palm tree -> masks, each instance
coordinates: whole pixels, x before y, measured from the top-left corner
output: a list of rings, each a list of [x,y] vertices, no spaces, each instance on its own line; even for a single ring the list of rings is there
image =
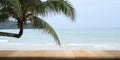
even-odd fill
[[[75,21],[74,20],[74,9],[72,5],[66,0],[48,0],[44,1],[40,0],[0,0],[0,22],[4,22],[10,18],[8,17],[12,17],[17,21],[18,27],[20,30],[18,34],[4,32],[0,32],[0,36],[4,36],[13,37],[19,38],[21,37],[23,33],[24,25],[28,24],[25,22],[30,21],[31,21],[31,22],[34,27],[34,28],[38,28],[43,30],[45,31],[54,37],[55,40],[59,45],[60,43],[59,39],[55,31],[54,30],[46,21],[39,17],[37,16],[45,16],[51,13],[51,12],[55,14],[62,14],[60,13],[66,14],[64,15],[72,19],[69,20]]]

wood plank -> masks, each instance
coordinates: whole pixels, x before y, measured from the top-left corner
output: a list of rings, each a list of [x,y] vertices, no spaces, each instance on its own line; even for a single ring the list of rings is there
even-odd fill
[[[9,51],[11,50],[1,50],[0,53],[0,57],[4,57],[8,58],[6,57],[10,58],[19,57],[17,58],[22,57],[22,58],[27,57],[35,57],[50,58],[55,58],[68,59],[68,58],[71,59],[76,59],[80,58],[78,59],[82,58],[89,59],[94,59],[92,58],[97,59],[107,59],[105,58],[109,59],[107,58],[114,59],[120,59],[120,51],[117,51],[113,50],[115,51],[111,50],[20,50],[22,51],[13,50]]]

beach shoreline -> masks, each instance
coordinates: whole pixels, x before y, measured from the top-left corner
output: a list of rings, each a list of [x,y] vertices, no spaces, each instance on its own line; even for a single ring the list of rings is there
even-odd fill
[[[78,43],[80,44],[74,43],[69,43],[65,44],[65,43],[60,46],[57,45],[53,43],[39,43],[41,44],[35,43],[13,43],[7,42],[9,43],[0,43],[0,50],[120,50],[120,49],[119,47],[118,49],[119,45],[115,45],[105,44],[82,44]]]

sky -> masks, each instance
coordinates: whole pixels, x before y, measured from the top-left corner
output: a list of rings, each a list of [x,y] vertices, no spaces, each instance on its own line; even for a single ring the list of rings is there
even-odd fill
[[[50,15],[43,18],[56,29],[61,28],[74,28],[72,29],[77,28],[77,29],[82,28],[120,28],[120,0],[69,0],[71,4],[72,4],[75,9],[76,13],[76,17],[75,21],[76,20],[75,22],[71,22],[69,18],[68,18],[63,15]]]

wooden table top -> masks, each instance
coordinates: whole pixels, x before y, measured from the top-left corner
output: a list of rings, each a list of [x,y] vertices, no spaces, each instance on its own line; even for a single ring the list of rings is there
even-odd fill
[[[48,58],[48,60],[51,58],[52,60],[52,58],[61,59],[70,59],[68,60],[73,59],[82,59],[80,58],[85,59],[83,58],[88,59],[118,59],[119,60],[120,58],[120,51],[118,50],[1,50],[0,53],[0,58],[4,58],[2,57],[7,58],[27,58],[25,57],[30,58]]]

